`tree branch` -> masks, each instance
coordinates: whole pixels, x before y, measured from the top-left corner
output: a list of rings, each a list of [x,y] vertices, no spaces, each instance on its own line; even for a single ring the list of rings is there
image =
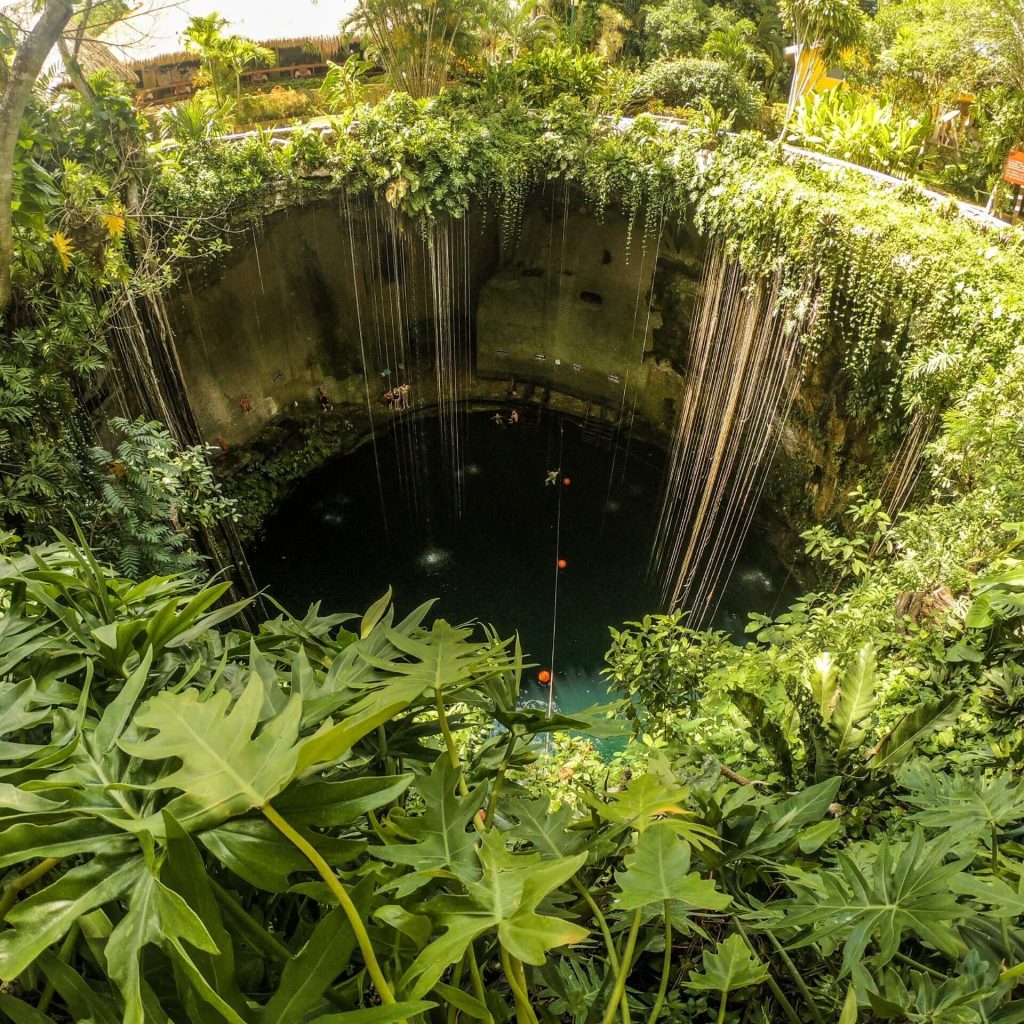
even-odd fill
[[[12,203],[13,197],[13,168],[20,125],[35,83],[46,59],[72,17],[73,9],[71,0],[48,0],[41,15],[17,51],[0,102],[0,316],[7,309],[11,294],[11,267],[13,256]]]

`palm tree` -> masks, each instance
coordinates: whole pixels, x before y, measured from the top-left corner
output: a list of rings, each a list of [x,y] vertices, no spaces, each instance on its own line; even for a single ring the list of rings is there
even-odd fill
[[[209,75],[218,104],[222,103],[224,97],[222,93],[233,75],[236,99],[240,97],[240,75],[250,65],[272,66],[276,58],[272,50],[240,35],[224,35],[223,30],[228,24],[227,20],[215,11],[206,16],[194,16],[190,20],[182,38],[186,51],[199,53],[203,68]]]
[[[363,40],[367,54],[381,64],[394,87],[418,98],[434,95],[444,87],[455,58],[469,54],[478,43],[477,30],[483,18],[483,0],[359,0],[355,11],[344,27]]]
[[[240,98],[241,73],[249,66],[272,66],[277,59],[274,51],[242,36],[234,35],[225,38],[216,46],[222,62],[234,73],[236,101]]]
[[[224,38],[222,31],[228,24],[227,19],[216,12],[212,12],[206,16],[192,16],[181,38],[186,51],[199,54],[202,68],[209,76],[218,105],[223,99],[221,89],[224,83],[225,71],[218,48]]]
[[[555,25],[551,18],[544,14],[538,0],[494,0],[489,4],[485,20],[488,56],[494,61],[503,53],[514,61],[524,49],[529,49],[538,43],[550,40],[555,35]]]
[[[779,0],[779,7],[784,21],[793,33],[795,45],[794,70],[787,109],[787,120],[791,117],[797,103],[817,75],[817,59],[827,63],[835,60],[860,38],[864,24],[864,16],[857,0]]]
[[[723,24],[712,30],[704,44],[702,52],[707,56],[719,59],[733,66],[746,78],[753,72],[763,73],[770,69],[771,58],[755,44],[757,29],[752,21],[745,18]]]

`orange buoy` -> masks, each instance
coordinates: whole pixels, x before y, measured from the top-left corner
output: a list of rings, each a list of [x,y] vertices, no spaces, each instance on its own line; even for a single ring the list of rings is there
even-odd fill
[[[539,672],[537,677],[539,682],[542,684],[547,685],[551,682],[551,672],[545,669]]]
[[[563,485],[567,487],[570,486],[571,482],[571,478],[567,476],[565,477],[564,477],[562,481]]]
[[[557,566],[559,570],[563,570],[567,568],[567,561],[564,559],[558,559]]]

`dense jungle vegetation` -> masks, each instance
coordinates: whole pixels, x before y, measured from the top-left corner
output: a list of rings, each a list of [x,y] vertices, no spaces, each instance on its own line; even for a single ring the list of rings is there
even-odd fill
[[[210,89],[171,110],[139,112],[115,75],[88,75],[78,60],[83,42],[128,12],[126,4],[51,0],[4,10],[0,23],[0,316],[0,518],[0,1015],[18,1024],[47,1022],[574,1022],[912,1021],[1007,1024],[1023,1020],[1024,638],[1024,249],[1018,229],[982,229],[912,181],[890,186],[786,156],[786,138],[981,196],[997,188],[1003,159],[1022,131],[1021,3],[903,0],[868,14],[848,0],[553,4],[550,8],[363,0],[352,19],[366,51],[330,72],[314,105],[331,116],[280,139],[220,140],[244,100],[238,70],[266,57],[214,17],[193,20],[189,42],[202,53]],[[819,352],[838,358],[852,416],[872,426],[877,472],[849,494],[848,512],[804,534],[823,583],[778,617],[753,619],[746,645],[656,614],[611,636],[607,675],[619,704],[570,719],[516,706],[526,655],[514,639],[381,601],[360,616],[267,617],[213,573],[213,558],[238,515],[172,387],[160,303],[186,268],[212,267],[267,211],[326,197],[375,196],[420,225],[482,209],[512,236],[530,190],[566,181],[598,215],[622,209],[638,251],[665,218],[685,218],[755,274],[781,273],[783,313],[815,324],[805,343],[809,373]],[[849,62],[848,87],[794,102],[782,49],[793,40]],[[976,92],[976,123],[954,163],[911,122],[968,89]],[[910,503],[890,517],[885,472],[908,436],[921,439]],[[630,743],[607,763],[585,739],[619,732]],[[58,39],[70,88],[38,72]]]

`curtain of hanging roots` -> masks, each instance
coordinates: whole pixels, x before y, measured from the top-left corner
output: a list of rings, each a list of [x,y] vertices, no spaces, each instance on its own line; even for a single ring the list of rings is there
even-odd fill
[[[460,519],[463,509],[464,454],[461,426],[464,387],[470,371],[468,339],[463,338],[463,319],[457,315],[457,305],[468,288],[467,234],[461,225],[449,220],[431,225],[427,240],[427,248],[435,379],[441,443],[450,484],[451,498],[455,516]]]
[[[178,443],[184,445],[204,444],[186,386],[167,309],[162,295],[156,292],[138,297],[125,287],[115,300],[107,329],[117,385],[119,410],[161,421]],[[229,519],[221,519],[211,526],[197,526],[197,538],[201,550],[209,557],[211,574],[225,574],[236,589],[231,598],[252,597],[258,612],[262,612],[262,601],[234,523]],[[237,617],[250,628],[256,621],[243,609]]]
[[[350,252],[365,392],[383,515],[387,517],[377,443],[394,445],[397,482],[416,522],[431,520],[425,483],[432,460],[422,413],[434,405],[442,455],[441,465],[447,479],[454,516],[463,515],[465,387],[472,370],[468,222],[451,220],[434,223],[423,229],[400,213],[369,198],[350,200],[344,197],[340,209],[349,226]],[[389,391],[394,399],[385,405],[380,396]],[[360,287],[368,300],[364,309],[359,302]]]
[[[669,608],[689,607],[691,625],[701,626],[714,615],[721,592],[731,573],[750,524],[800,378],[801,339],[806,325],[794,323],[779,312],[780,275],[751,279],[715,245],[708,252],[693,325],[687,377],[669,454],[669,464],[650,567],[663,578],[663,598]]]
[[[933,436],[938,417],[936,413],[917,411],[913,416],[909,427],[900,445],[879,491],[890,521],[894,522],[906,506],[916,488],[925,464],[924,451]],[[873,544],[870,550],[872,556],[876,555],[893,530],[891,525]]]

